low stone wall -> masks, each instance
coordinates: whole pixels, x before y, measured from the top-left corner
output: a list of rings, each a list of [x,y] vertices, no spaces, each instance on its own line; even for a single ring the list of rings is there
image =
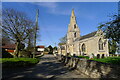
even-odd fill
[[[72,69],[75,69],[79,71],[77,72],[83,73],[87,75],[92,78],[120,78],[120,66],[116,65],[109,64],[95,61],[91,60],[76,58],[77,57],[72,57],[60,56],[62,57],[58,59],[65,64],[67,66]]]

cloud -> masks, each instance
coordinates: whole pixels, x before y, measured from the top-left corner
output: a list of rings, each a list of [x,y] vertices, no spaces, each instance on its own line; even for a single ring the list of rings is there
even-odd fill
[[[52,9],[54,10],[49,11],[49,13],[57,15],[70,15],[72,9],[66,10],[62,10],[58,9],[60,10],[56,9]]]
[[[57,4],[59,3],[53,2],[34,2],[36,3],[32,3],[41,7],[42,7],[46,8],[48,13],[58,15],[71,15],[69,14],[67,13],[71,13],[72,7],[69,9],[62,9],[59,7],[63,7]]]
[[[49,8],[53,8],[53,9],[57,7],[57,4],[54,2],[35,2],[34,4],[38,5],[39,6]]]
[[[66,7],[64,5],[64,7],[61,5],[55,2],[37,2],[33,4],[40,6],[41,7],[42,7],[46,8],[46,12],[52,14],[57,15],[61,15],[70,16],[71,14],[72,9],[74,8],[75,12],[75,16],[76,14],[77,18],[81,18],[85,19],[92,20],[96,19],[98,17],[94,14],[87,15],[89,14],[84,11],[80,11],[82,10],[78,7],[80,6],[74,5],[70,5],[72,6]],[[62,8],[61,9],[61,7],[62,7]]]

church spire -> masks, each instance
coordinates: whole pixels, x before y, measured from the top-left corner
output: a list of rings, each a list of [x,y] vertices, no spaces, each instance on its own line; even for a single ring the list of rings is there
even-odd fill
[[[72,9],[72,13],[71,16],[75,16],[74,9]]]
[[[74,40],[80,37],[80,31],[76,21],[76,17],[74,11],[74,9],[72,9],[72,11],[70,19],[70,23],[68,28],[67,37],[67,44],[70,44],[74,42]]]
[[[70,22],[70,24],[76,24],[76,17],[74,11],[74,9],[72,9],[71,17]]]

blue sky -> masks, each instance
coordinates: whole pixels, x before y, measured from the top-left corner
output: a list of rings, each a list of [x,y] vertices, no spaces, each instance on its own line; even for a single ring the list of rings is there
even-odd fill
[[[39,9],[39,29],[40,27],[39,36],[37,41],[37,45],[43,45],[47,46],[50,45],[55,46],[55,42],[57,46],[58,42],[59,44],[59,39],[65,35],[67,33],[68,25],[70,21],[70,17],[72,9],[74,8],[76,17],[77,19],[77,23],[80,29],[80,33],[81,35],[85,35],[89,33],[97,30],[97,26],[99,26],[99,23],[105,22],[109,21],[110,17],[108,17],[114,15],[112,14],[117,14],[118,8],[117,2],[38,2],[34,3],[26,2],[4,2],[3,1],[2,6],[3,9],[8,8],[12,8],[18,11],[25,12],[30,19],[34,21],[35,21],[36,11],[36,9]]]

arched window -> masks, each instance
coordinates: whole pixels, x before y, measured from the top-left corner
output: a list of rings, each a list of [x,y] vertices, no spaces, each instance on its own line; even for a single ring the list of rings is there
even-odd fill
[[[74,24],[74,30],[76,28],[76,24]]]
[[[99,45],[99,50],[103,50],[103,43],[101,39],[100,38],[98,43]]]
[[[76,37],[76,31],[74,34],[74,37]]]
[[[86,50],[85,44],[82,44],[82,52],[85,52]]]

